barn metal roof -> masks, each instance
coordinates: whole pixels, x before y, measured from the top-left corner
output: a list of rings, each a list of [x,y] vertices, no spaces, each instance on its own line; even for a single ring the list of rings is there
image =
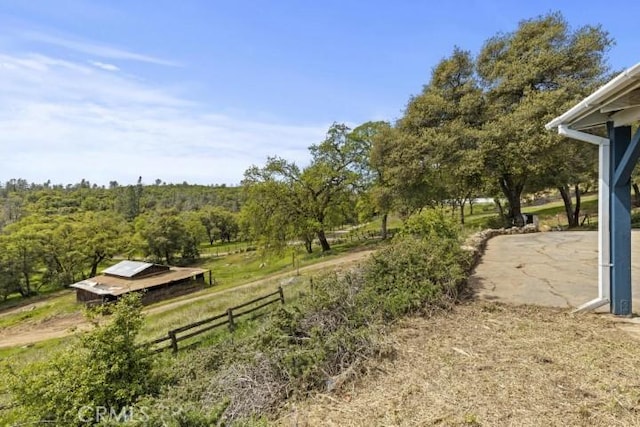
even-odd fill
[[[106,274],[130,278],[150,267],[154,265],[146,262],[136,261],[124,260],[104,270],[103,269],[103,274]]]
[[[203,274],[208,270],[197,268],[190,268],[172,267],[166,272],[137,279],[107,275],[101,275],[75,283],[69,286],[78,289],[82,289],[93,293],[97,295],[109,295],[118,296],[129,292],[152,288],[158,286],[177,282]]]

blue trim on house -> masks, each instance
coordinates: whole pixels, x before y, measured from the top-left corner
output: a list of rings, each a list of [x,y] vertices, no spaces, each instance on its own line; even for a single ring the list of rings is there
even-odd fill
[[[637,132],[632,141],[630,126],[624,126],[614,127],[613,122],[608,122],[607,129],[610,141],[611,160],[610,203],[611,257],[611,312],[616,315],[627,316],[632,315],[631,257],[631,194],[630,175],[640,155],[639,133]]]

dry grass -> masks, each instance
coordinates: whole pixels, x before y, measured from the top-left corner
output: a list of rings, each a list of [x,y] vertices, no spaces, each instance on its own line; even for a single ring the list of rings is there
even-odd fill
[[[564,310],[526,306],[512,306],[474,301],[458,306],[452,313],[437,315],[430,319],[414,318],[401,322],[394,334],[397,351],[396,359],[369,366],[373,374],[347,384],[337,393],[319,395],[307,402],[293,404],[280,421],[280,425],[303,426],[480,426],[640,426],[640,353],[637,340],[608,315],[573,315]],[[626,330],[640,325],[623,324]]]
[[[262,354],[258,354],[254,363],[238,363],[228,366],[217,374],[211,382],[211,386],[204,398],[205,406],[211,407],[227,398],[230,402],[224,413],[225,421],[230,421],[268,413],[282,401],[287,396],[287,382],[277,370],[270,359]]]

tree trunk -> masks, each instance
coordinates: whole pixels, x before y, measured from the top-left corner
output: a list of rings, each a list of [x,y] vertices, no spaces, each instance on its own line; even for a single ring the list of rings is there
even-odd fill
[[[95,259],[92,261],[91,270],[89,277],[95,277],[97,274],[98,261],[97,263],[95,260]]]
[[[20,292],[23,297],[26,297],[31,296],[31,290],[29,274],[25,272],[23,274],[25,285],[24,293],[21,289],[21,292]]]
[[[304,238],[304,243],[306,252],[309,254],[313,253],[312,244],[312,240],[310,237],[306,236]]]
[[[23,296],[27,296],[27,297],[31,295],[31,289],[29,273],[27,268],[27,264],[26,255],[23,251],[22,256],[22,271],[24,279],[25,285],[26,290],[25,288],[26,295],[21,292],[20,292]]]
[[[473,215],[473,210],[474,202],[473,197],[469,197],[470,213],[470,215]]]
[[[504,219],[505,215],[504,213],[504,209],[501,203],[499,198],[495,197],[497,198],[494,198],[494,202],[498,208],[499,213],[500,217]]]
[[[507,217],[514,226],[521,227],[524,225],[521,209],[521,195],[524,187],[524,183],[514,183],[512,177],[508,175],[502,177],[500,180],[500,186],[504,195],[507,199],[509,206]]]
[[[577,227],[579,225],[579,221],[581,205],[581,194],[578,183],[574,186],[575,191],[576,203],[574,211],[574,221]]]
[[[387,238],[387,227],[388,215],[389,214],[385,213],[382,215],[381,228],[381,239],[384,240]]]
[[[637,183],[632,183],[632,185],[634,193],[634,203],[635,207],[640,207],[640,189]]]
[[[568,220],[569,227],[572,228],[577,226],[578,224],[574,215],[573,204],[571,198],[570,190],[568,185],[563,185],[558,187],[559,191],[564,203],[565,212]]]
[[[322,252],[325,252],[330,250],[331,249],[326,237],[323,229],[322,229],[317,232],[317,236],[320,242],[322,248]]]
[[[91,268],[90,277],[95,277],[97,274],[97,270],[99,263],[103,261],[106,257],[106,256],[95,254],[92,260]]]
[[[467,199],[466,198],[462,200],[460,204],[460,221],[461,225],[464,225],[465,223],[465,212],[464,212]]]

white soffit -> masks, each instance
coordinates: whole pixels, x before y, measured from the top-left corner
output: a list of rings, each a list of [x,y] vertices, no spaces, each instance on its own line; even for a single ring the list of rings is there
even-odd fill
[[[617,126],[629,124],[640,119],[640,62],[620,74],[560,116],[545,125],[548,130],[562,126],[576,130],[581,130],[603,125],[611,121]]]

